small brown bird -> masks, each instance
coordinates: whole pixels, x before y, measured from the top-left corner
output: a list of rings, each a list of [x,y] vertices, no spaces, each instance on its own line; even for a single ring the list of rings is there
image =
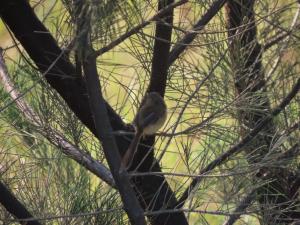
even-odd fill
[[[133,122],[135,129],[135,135],[131,143],[122,160],[122,165],[126,168],[130,167],[135,153],[140,140],[142,136],[155,134],[164,124],[167,116],[167,108],[165,103],[162,97],[156,92],[147,93],[137,114]]]

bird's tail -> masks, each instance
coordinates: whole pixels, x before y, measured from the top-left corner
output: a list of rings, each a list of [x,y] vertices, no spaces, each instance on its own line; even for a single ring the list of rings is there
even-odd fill
[[[142,135],[142,131],[137,130],[137,131],[126,152],[122,159],[121,163],[124,168],[129,168],[131,165],[135,154],[140,140]]]

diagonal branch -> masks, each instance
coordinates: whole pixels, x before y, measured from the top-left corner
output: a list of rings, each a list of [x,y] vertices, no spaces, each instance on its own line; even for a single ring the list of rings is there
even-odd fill
[[[144,213],[132,188],[126,170],[120,166],[121,164],[121,160],[117,144],[115,139],[112,133],[112,129],[107,112],[106,106],[102,95],[101,90],[100,83],[97,71],[96,61],[96,57],[95,57],[88,53],[93,51],[92,50],[86,51],[84,55],[89,54],[82,63],[86,81],[89,99],[90,108],[93,116],[97,134],[97,138],[102,141],[103,150],[108,163],[120,194],[130,221],[134,225],[147,225],[144,217]]]
[[[30,6],[28,1],[24,0],[12,0],[10,1],[0,1],[0,15],[2,20],[9,27],[28,54],[37,66],[41,73],[44,73],[57,58],[59,55],[63,55],[57,61],[55,65],[44,75],[47,81],[62,97],[70,108],[81,121],[84,124],[95,134],[95,129],[89,108],[85,85],[82,77],[77,74],[74,67],[65,54],[62,49],[59,48],[56,41],[40,20],[39,20]],[[107,105],[112,125],[119,130],[124,130],[126,126],[121,119],[107,103]]]
[[[108,184],[114,187],[114,181],[110,172],[105,166],[93,158],[93,157],[82,150],[77,148],[76,146],[69,142],[67,140],[63,135],[56,131],[48,127],[47,128],[43,127],[42,122],[39,117],[36,113],[22,98],[23,95],[18,91],[10,79],[2,54],[2,50],[0,48],[0,80],[5,90],[15,102],[18,108],[35,129],[40,133],[54,145],[58,148],[62,150],[63,153],[67,155],[78,163],[86,168]]]
[[[220,10],[224,4],[225,4],[226,0],[216,0],[206,12],[202,17],[193,27],[181,40],[177,42],[171,51],[168,60],[169,66],[171,66],[174,62],[184,51],[188,46],[195,38],[197,35],[204,27]]]
[[[34,218],[32,215],[18,199],[14,196],[2,182],[0,182],[0,200],[1,204],[5,207],[7,211],[14,215],[16,218],[21,219],[32,218],[32,220],[30,222],[26,222],[26,224],[31,225],[41,225],[38,221],[34,220]],[[21,220],[20,220],[21,222],[23,221]]]
[[[250,132],[237,144],[233,146],[228,150],[221,155],[210,163],[203,169],[200,171],[199,175],[207,174],[208,173],[218,166],[225,162],[228,158],[242,151],[243,147],[245,146],[253,140],[266,125],[272,121],[273,117],[277,116],[292,100],[300,90],[300,77],[290,92],[281,102],[278,106],[271,111],[269,115],[262,119],[260,123]],[[179,201],[179,206],[177,207],[182,207],[185,202],[188,198],[190,194],[191,191],[202,181],[203,177],[202,178],[201,176],[194,179],[193,180],[189,186],[184,192],[181,197]]]

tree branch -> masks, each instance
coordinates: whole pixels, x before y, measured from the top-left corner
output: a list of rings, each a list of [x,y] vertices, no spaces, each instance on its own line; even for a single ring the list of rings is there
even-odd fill
[[[271,111],[269,115],[268,115],[260,121],[261,122],[237,144],[228,149],[228,150],[221,155],[210,163],[203,169],[200,171],[199,175],[207,174],[208,173],[218,166],[225,162],[228,158],[242,151],[245,146],[253,140],[266,125],[276,116],[287,106],[300,90],[300,77],[290,92],[281,102],[278,106]],[[189,186],[184,192],[180,198],[178,207],[182,207],[185,202],[187,199],[191,191],[201,182],[204,177],[201,177],[201,176],[194,179],[193,180]]]
[[[90,46],[87,46],[88,50],[91,50],[85,52],[85,59],[82,63],[86,81],[89,99],[90,108],[92,112],[97,133],[97,137],[102,143],[104,153],[110,168],[123,202],[130,221],[134,225],[147,225],[144,216],[143,211],[137,199],[129,181],[128,175],[125,169],[121,167],[121,160],[118,148],[114,137],[112,134],[112,128],[110,124],[105,103],[102,95],[101,90],[100,83],[97,71],[96,61],[96,57],[90,56],[92,51]]]
[[[42,73],[46,71],[54,60],[63,52],[58,46],[56,42],[49,32],[39,20],[34,13],[26,0],[15,0],[5,1],[0,0],[0,14],[2,19],[9,27],[31,58],[39,68]],[[50,85],[59,93],[66,102],[70,108],[81,121],[96,135],[96,131],[94,123],[88,103],[87,91],[83,79],[75,72],[75,68],[65,56],[55,64],[55,69],[52,70],[45,76]],[[176,199],[174,194],[164,177],[154,176],[140,177],[132,179],[136,188],[136,192],[143,207],[155,210],[160,210],[167,202],[176,206]],[[124,124],[121,119],[107,103],[106,108],[108,112],[111,125],[114,130],[132,131],[131,127]],[[161,221],[153,220],[153,224],[158,225],[163,223],[171,225],[178,224],[182,221],[186,221],[184,213],[178,212],[178,214],[161,217]],[[121,154],[125,153],[131,141],[123,135],[121,136],[116,136],[116,141]],[[147,172],[151,167],[151,171],[161,172],[161,168],[157,162],[152,167],[152,160],[146,161],[139,167],[139,172]],[[145,155],[152,146],[153,140],[149,140],[150,145],[141,145],[138,151]],[[149,215],[150,221],[151,219],[156,217]]]
[[[58,56],[63,55],[57,61],[55,65],[45,75],[45,77],[48,82],[62,97],[71,109],[82,122],[84,124],[95,134],[95,129],[94,125],[89,108],[85,85],[83,79],[77,74],[75,69],[66,56],[58,46],[56,41],[45,27],[36,16],[26,0],[12,0],[10,1],[0,1],[0,15],[3,20],[11,30],[22,45],[30,57],[35,63],[41,72],[44,73]],[[121,119],[107,103],[111,122],[115,129],[122,130],[127,128]]]
[[[188,0],[181,0],[179,1],[174,3],[168,4],[164,7],[160,7],[158,12],[154,16],[131,29],[131,30],[122,35],[118,38],[106,46],[101,48],[101,49],[95,51],[94,56],[99,56],[112,49],[118,45],[131,36],[137,33],[143,28],[150,24],[151,22],[158,21],[162,18],[171,14],[172,14],[174,8],[175,8],[188,2]]]
[[[155,38],[153,54],[152,61],[151,76],[150,83],[148,89],[149,92],[153,91],[161,94],[161,96],[164,96],[166,86],[166,82],[168,73],[168,60],[171,43],[172,30],[173,18],[173,10],[170,10],[161,21],[157,21],[156,26]],[[167,0],[169,1],[162,0],[158,0],[159,2],[158,6],[160,10],[168,5],[172,5],[175,0]]]
[[[202,17],[193,27],[181,40],[177,42],[171,51],[169,55],[168,63],[170,67],[174,62],[184,51],[188,46],[195,38],[197,35],[212,18],[217,14],[224,4],[225,4],[226,0],[216,0],[206,12]]]
[[[4,89],[10,96],[16,104],[18,108],[23,114],[29,123],[41,134],[64,153],[81,165],[83,166],[93,173],[108,184],[114,187],[114,181],[110,172],[104,165],[100,163],[91,156],[82,150],[76,147],[66,139],[63,135],[56,131],[48,127],[44,128],[42,122],[39,117],[36,113],[27,103],[24,99],[22,99],[23,96],[14,85],[10,79],[3,57],[1,48],[0,51],[0,81],[3,85]]]
[[[0,182],[0,201],[2,205],[6,208],[6,210],[16,217],[18,219],[34,218],[32,215],[18,199],[12,194],[2,182]],[[39,222],[33,219],[29,222],[28,222],[25,224],[32,225],[41,225]]]
[[[151,76],[147,92],[158,92],[162,96],[164,96],[168,72],[168,58],[170,49],[172,32],[173,18],[173,9],[170,9],[161,20],[156,22],[156,26],[154,46],[152,61]],[[152,171],[153,169],[152,165],[154,165],[154,171],[157,171],[158,165],[157,161],[154,159],[153,148],[148,148],[146,152],[144,146],[153,146],[154,142],[154,136],[152,136],[143,141],[138,150],[131,169],[135,168],[139,171]],[[172,209],[172,207],[176,201],[176,197],[165,181],[164,186],[158,187],[158,191],[157,200],[146,198],[147,207],[155,211],[163,209]],[[188,223],[182,212],[173,213],[165,212],[167,213],[155,214],[149,214],[151,222],[154,224],[162,224],[163,220],[165,225],[169,224],[170,225],[178,224],[183,225],[187,225]],[[158,0],[158,10],[160,11],[173,5],[174,0]],[[138,178],[134,178],[134,180],[142,180],[139,176]],[[152,187],[153,191],[156,187]],[[156,175],[152,175],[153,178]]]

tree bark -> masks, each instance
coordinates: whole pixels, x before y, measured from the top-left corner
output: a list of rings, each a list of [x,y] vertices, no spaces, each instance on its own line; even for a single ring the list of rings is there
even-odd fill
[[[256,33],[257,33],[254,15],[254,0],[229,0],[226,5],[227,23],[232,71],[234,76],[235,82],[236,95],[241,96],[237,106],[238,110],[238,119],[240,123],[240,134],[243,137],[266,117],[270,114],[271,110],[270,104],[266,92],[266,83],[263,70],[262,59],[262,50],[260,45],[257,40]],[[257,192],[257,199],[261,207],[261,212],[264,223],[271,224],[287,224],[300,217],[297,211],[297,202],[295,193],[291,193],[289,188],[290,184],[290,179],[293,175],[289,170],[281,168],[272,168],[267,166],[260,169],[254,179],[259,181],[268,180]],[[276,125],[272,119],[266,127],[245,147],[245,150],[249,164],[262,162],[263,158],[268,154],[273,142],[276,137]]]

